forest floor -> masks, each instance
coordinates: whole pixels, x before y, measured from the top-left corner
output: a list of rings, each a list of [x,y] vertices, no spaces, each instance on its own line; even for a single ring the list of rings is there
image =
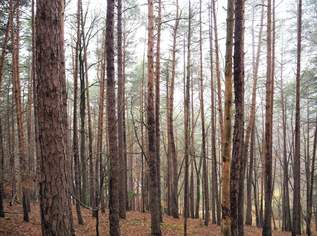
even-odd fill
[[[33,204],[32,206],[29,223],[24,223],[23,220],[22,209],[21,205],[8,206],[6,205],[6,214],[5,218],[0,218],[0,235],[25,236],[36,236],[41,235],[41,230],[39,210],[38,204]],[[133,211],[127,213],[127,220],[120,220],[121,230],[121,236],[146,236],[150,235],[150,214]],[[196,219],[188,219],[188,235],[193,236],[213,236],[220,235],[220,227],[217,225],[210,225],[207,227],[204,226],[202,220]],[[84,218],[85,224],[83,225],[78,225],[76,218],[75,209],[73,209],[76,235],[91,236],[95,235],[95,218],[91,217],[91,211],[87,209],[82,209],[82,213]],[[164,236],[172,236],[183,235],[183,222],[182,218],[178,219],[175,219],[171,217],[164,216],[164,223],[162,223],[162,232]],[[107,213],[100,215],[100,226],[99,224],[100,235],[108,235],[109,222]],[[261,228],[246,226],[245,228],[246,236],[254,236],[261,235]],[[289,233],[274,231],[273,236],[285,236],[292,235]]]

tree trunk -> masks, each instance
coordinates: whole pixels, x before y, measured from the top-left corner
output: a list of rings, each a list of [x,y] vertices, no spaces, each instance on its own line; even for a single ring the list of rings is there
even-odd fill
[[[244,208],[244,190],[245,162],[246,158],[243,157],[244,137],[244,16],[245,0],[236,0],[235,13],[234,45],[234,94],[235,112],[234,125],[233,140],[232,153],[230,189],[231,211],[231,227],[233,236],[244,236],[243,220],[244,216],[243,212]]]
[[[264,215],[264,219],[262,235],[265,236],[271,236],[272,234],[272,197],[272,131],[273,109],[273,88],[274,88],[272,68],[272,31],[271,8],[271,0],[268,0],[267,9],[267,66],[266,93],[265,116],[265,126],[263,154],[264,162],[264,186],[265,198]]]
[[[154,23],[153,4],[153,0],[148,0],[148,39],[147,56],[148,60],[147,71],[148,82],[147,91],[147,120],[148,142],[148,161],[150,180],[150,200],[151,222],[151,236],[157,236],[161,235],[160,222],[161,222],[160,211],[160,206],[159,189],[160,181],[158,178],[158,171],[157,152],[156,147],[155,124],[156,126],[155,119],[154,96],[154,64],[153,60],[154,36]]]
[[[80,18],[81,0],[78,0],[77,5],[77,38],[75,50],[74,63],[73,61],[74,69],[73,75],[74,77],[74,93],[73,116],[73,147],[74,169],[75,178],[74,195],[77,197],[76,202],[76,207],[77,219],[79,224],[84,224],[83,219],[81,213],[79,199],[81,195],[80,192],[81,186],[80,169],[79,156],[78,137],[78,133],[77,112],[78,90],[78,55],[80,36]]]
[[[172,162],[171,169],[171,175],[172,173],[171,180],[172,178],[171,185],[171,193],[170,206],[171,214],[174,218],[178,218],[178,177],[177,160],[177,156],[174,137],[173,113],[174,107],[174,88],[176,73],[176,54],[177,34],[179,23],[179,13],[178,0],[176,0],[176,17],[175,24],[173,30],[173,38],[172,61],[172,71],[171,80],[169,81],[168,96],[168,111],[167,109],[168,117],[168,121],[167,119],[168,124],[167,129],[168,127],[168,159]]]
[[[314,138],[312,159],[310,175],[310,182],[308,183],[309,187],[308,189],[309,189],[307,200],[307,217],[306,228],[306,232],[308,236],[311,236],[312,231],[311,228],[312,209],[313,205],[313,188],[314,184],[315,172],[316,155],[317,137],[317,117],[316,119],[316,124]]]
[[[187,53],[187,74],[184,86],[185,87],[184,92],[185,92],[184,101],[184,128],[185,148],[184,157],[185,161],[184,178],[184,236],[188,235],[187,234],[187,221],[189,206],[189,190],[188,186],[189,180],[188,181],[189,175],[189,148],[190,142],[189,125],[190,117],[189,119],[190,99],[190,86],[191,64],[191,46],[190,48],[191,42],[191,19],[192,15],[191,8],[191,2],[192,1],[188,0],[188,10],[189,14],[188,21],[188,26]]]
[[[16,113],[16,117],[18,136],[18,148],[20,164],[21,183],[22,191],[23,218],[25,222],[29,222],[29,210],[28,201],[29,197],[30,187],[32,183],[30,177],[29,179],[28,171],[27,156],[25,139],[24,126],[24,116],[23,105],[21,99],[21,87],[19,71],[19,47],[20,35],[19,37],[20,29],[20,11],[19,7],[20,3],[18,0],[15,8],[16,24],[13,23],[13,18],[11,18],[11,37],[13,45],[12,56],[12,77],[13,89],[12,93],[14,94]]]
[[[89,70],[87,59],[87,50],[88,44],[86,44],[86,38],[84,29],[84,25],[83,12],[81,8],[81,25],[83,46],[83,50],[84,56],[83,54],[84,68],[84,73],[86,86],[85,90],[86,94],[86,102],[88,117],[88,150],[89,170],[89,196],[90,196],[89,202],[91,206],[93,206],[94,196],[95,192],[94,179],[93,156],[93,146],[92,148],[93,139],[92,126],[91,113],[90,102],[89,89],[88,68]]]
[[[302,0],[299,0],[298,3],[297,27],[297,58],[296,81],[296,94],[295,117],[295,135],[294,158],[294,167],[293,171],[294,175],[294,185],[293,208],[293,219],[292,236],[296,236],[301,234],[301,206],[300,199],[301,195],[300,178],[300,141],[301,143],[300,136],[300,95],[301,61],[301,42],[302,20]]]
[[[155,136],[156,154],[158,174],[158,176],[157,174],[158,182],[159,183],[160,183],[160,175],[161,177],[160,170],[160,55],[161,33],[161,0],[158,0],[158,7],[157,28],[157,36],[156,53],[155,84],[155,132],[156,138]],[[158,187],[158,193],[160,213],[160,217],[161,223],[163,220],[162,216],[161,197],[161,185],[159,184]]]
[[[2,125],[2,121],[0,118],[0,217],[5,217],[3,201],[4,199],[4,152],[3,135]]]
[[[252,194],[252,190],[251,183],[252,185],[253,159],[254,154],[251,150],[251,144],[253,141],[253,145],[252,150],[254,147],[254,139],[252,142],[252,136],[254,136],[255,119],[256,107],[256,94],[258,74],[259,62],[260,62],[261,46],[263,26],[264,12],[263,6],[261,12],[260,29],[258,39],[257,49],[255,58],[254,55],[255,51],[253,45],[253,85],[252,90],[251,107],[249,115],[249,120],[246,132],[245,139],[244,143],[245,143],[243,151],[243,158],[247,158],[249,154],[250,155],[249,164],[249,168],[247,182],[247,198],[246,221],[246,225],[252,225],[252,200],[251,198]],[[252,31],[253,43],[254,41],[254,18],[253,20],[253,27]],[[250,154],[249,152],[249,142],[250,144]]]
[[[202,35],[202,0],[200,0],[199,27],[199,38],[200,66],[200,106],[201,112],[200,110],[201,116],[202,148],[202,163],[203,161],[202,168],[202,177],[204,204],[203,213],[204,211],[204,225],[208,227],[210,215],[209,214],[209,193],[208,182],[209,184],[208,177],[207,164],[206,143],[205,118],[204,105],[204,89],[203,72],[203,68]]]
[[[124,146],[124,127],[123,123],[124,103],[124,97],[123,93],[124,89],[123,74],[123,66],[122,43],[122,0],[118,0],[117,12],[117,53],[118,61],[117,59],[118,83],[118,88],[117,97],[118,103],[117,107],[118,121],[118,156],[120,169],[120,173],[119,180],[120,184],[119,191],[119,214],[120,218],[125,219],[126,217],[126,188],[125,190],[126,185],[126,181],[125,174],[126,172]]]
[[[115,95],[114,64],[114,0],[107,0],[107,6],[106,29],[106,37],[105,46],[106,50],[107,72],[107,128],[109,143],[109,159],[110,163],[109,184],[109,211],[110,233],[111,236],[120,236],[119,213],[119,162],[120,160],[118,154],[117,130],[116,103]]]
[[[280,83],[281,89],[281,107],[282,113],[283,145],[283,176],[282,209],[282,230],[285,231],[290,231],[291,229],[291,216],[290,209],[289,188],[289,163],[287,153],[287,146],[286,133],[287,129],[286,124],[286,102],[284,98],[283,72],[284,64],[284,53],[282,48],[281,61]]]
[[[67,119],[66,86],[64,60],[64,36],[63,32],[64,26],[64,1],[50,2],[42,0],[37,0],[36,29],[36,45],[37,97],[42,98],[37,101],[38,110],[37,108],[40,153],[38,153],[40,161],[40,170],[42,178],[40,180],[40,199],[42,230],[42,235],[74,235],[72,216],[70,205],[70,181],[67,180],[69,170],[69,157],[67,149],[68,140],[67,129],[68,131]]]
[[[220,224],[220,206],[218,189],[217,166],[216,143],[216,130],[215,101],[214,88],[213,55],[213,37],[212,22],[213,11],[215,10],[213,5],[214,1],[211,0],[210,8],[209,21],[209,30],[210,56],[210,60],[211,68],[210,66],[211,86],[211,154],[212,162],[211,185],[211,196],[212,218],[212,224]]]
[[[230,165],[231,143],[231,132],[232,126],[231,122],[232,110],[232,58],[233,38],[234,16],[234,1],[228,0],[227,13],[227,24],[226,39],[225,72],[225,106],[224,117],[225,115],[224,124],[224,136],[222,144],[222,163],[223,161],[222,170],[222,232],[222,236],[231,236],[230,196]],[[215,36],[216,38],[216,31]]]

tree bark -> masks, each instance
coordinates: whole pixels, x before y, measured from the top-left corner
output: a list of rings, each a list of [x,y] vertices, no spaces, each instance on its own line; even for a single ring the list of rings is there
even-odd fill
[[[150,180],[150,200],[151,222],[151,236],[160,236],[161,234],[160,221],[161,223],[160,208],[159,187],[160,181],[158,178],[158,171],[157,152],[156,147],[155,124],[156,126],[155,119],[154,94],[154,64],[153,60],[154,36],[154,21],[153,4],[153,0],[148,0],[148,34],[147,57],[148,61],[147,70],[147,113],[148,155],[148,161]]]
[[[178,0],[176,0],[176,18],[173,30],[173,38],[172,61],[172,71],[171,80],[169,81],[168,96],[168,111],[167,109],[168,117],[168,121],[167,119],[168,124],[167,129],[168,127],[168,158],[171,162],[171,180],[172,178],[171,185],[171,189],[170,206],[171,214],[174,218],[178,218],[178,177],[177,160],[177,156],[174,137],[173,113],[174,107],[174,88],[176,73],[176,55],[177,33],[179,25],[179,11]]]
[[[205,121],[204,100],[204,87],[203,72],[203,68],[202,35],[202,0],[200,0],[199,26],[199,38],[200,66],[200,104],[201,121],[202,143],[202,169],[202,177],[204,204],[203,213],[204,211],[204,225],[208,227],[210,215],[209,214],[209,193],[208,182],[209,184],[208,177],[207,164],[206,143],[206,138]]]
[[[272,157],[272,131],[273,109],[273,88],[274,88],[272,68],[272,22],[271,17],[272,5],[271,0],[268,0],[267,9],[267,65],[266,93],[265,116],[265,126],[263,154],[264,160],[264,189],[265,195],[264,218],[262,236],[272,236],[272,228],[271,224],[272,216]]]
[[[110,227],[109,231],[111,236],[120,236],[119,213],[119,161],[120,161],[118,153],[117,129],[116,104],[115,94],[114,65],[114,0],[107,0],[107,6],[106,29],[106,37],[105,46],[106,50],[107,72],[107,128],[109,143],[109,159],[110,163],[109,184],[109,217]]]
[[[37,101],[38,109],[37,109],[40,153],[38,153],[40,161],[40,198],[42,235],[74,235],[72,216],[70,205],[70,182],[68,181],[69,163],[67,132],[68,128],[67,121],[67,110],[66,89],[64,51],[64,1],[49,2],[42,0],[37,0],[36,23],[36,47],[37,97],[42,98]]]
[[[80,36],[80,18],[81,0],[78,0],[77,5],[77,34],[75,50],[75,55],[73,59],[75,61],[73,62],[74,68],[73,74],[74,84],[74,92],[73,115],[73,148],[74,168],[75,180],[74,193],[77,199],[76,200],[76,207],[77,219],[79,224],[84,224],[83,219],[81,213],[79,200],[81,195],[80,192],[81,186],[80,167],[79,158],[78,135],[77,109],[78,95],[78,55]]]
[[[224,117],[225,115],[224,124],[224,136],[222,144],[222,163],[223,161],[222,170],[222,232],[222,236],[231,236],[231,225],[230,202],[230,169],[231,137],[231,132],[232,126],[231,122],[232,110],[232,58],[233,38],[234,16],[234,1],[228,0],[227,11],[227,26],[226,37],[225,74],[225,106]],[[215,35],[216,38],[216,32]]]
[[[188,181],[189,175],[189,148],[190,142],[189,125],[190,117],[189,119],[190,101],[190,87],[191,65],[191,19],[192,15],[191,8],[191,2],[192,1],[188,0],[188,10],[189,14],[188,19],[188,30],[187,49],[187,73],[186,78],[184,86],[185,87],[184,92],[185,92],[184,97],[184,128],[185,148],[184,157],[185,161],[184,178],[184,236],[188,235],[187,234],[187,221],[189,206],[189,196],[188,198],[189,192],[188,183],[190,182]]]
[[[300,136],[300,95],[301,63],[301,42],[302,20],[302,0],[298,0],[297,27],[297,57],[296,80],[296,84],[295,119],[295,135],[294,158],[294,167],[293,171],[294,175],[294,185],[293,208],[293,221],[292,236],[296,236],[301,234],[301,206],[300,200],[301,194],[300,189],[301,191],[300,180],[300,141],[301,143]]]
[[[232,223],[231,227],[233,236],[244,236],[243,220],[244,216],[243,212],[244,208],[244,189],[245,163],[243,155],[244,139],[244,16],[245,0],[235,0],[235,18],[234,41],[234,94],[235,112],[234,125],[233,140],[232,153],[230,189],[231,211],[231,217]]]
[[[157,27],[157,39],[156,50],[155,81],[155,132],[156,138],[155,136],[156,154],[158,174],[158,176],[157,174],[158,182],[159,183],[160,183],[161,174],[160,173],[160,55],[161,33],[161,0],[158,0],[158,6]],[[161,197],[161,185],[159,184],[158,188],[158,195],[160,207],[160,217],[161,223],[163,220],[162,216]]]
[[[123,93],[124,91],[123,70],[123,66],[122,43],[122,0],[118,0],[117,11],[117,55],[118,59],[117,62],[118,88],[117,97],[118,103],[117,107],[118,121],[118,156],[120,169],[120,173],[123,173],[119,177],[120,184],[119,191],[119,214],[120,218],[125,219],[126,217],[126,197],[127,199],[126,192],[126,181],[125,174],[127,170],[125,164],[124,141],[124,134],[123,113],[125,112],[124,107],[124,97]]]

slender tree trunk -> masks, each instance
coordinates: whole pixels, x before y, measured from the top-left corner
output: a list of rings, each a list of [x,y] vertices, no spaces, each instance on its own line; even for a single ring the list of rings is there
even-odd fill
[[[75,179],[74,194],[76,197],[76,207],[77,219],[79,224],[84,224],[83,219],[81,213],[79,199],[81,195],[80,192],[81,187],[80,170],[79,156],[78,137],[78,130],[77,113],[78,91],[78,55],[80,36],[80,18],[81,0],[78,0],[77,5],[77,34],[74,60],[73,65],[74,63],[74,70],[73,74],[74,78],[74,93],[73,116],[73,149],[74,167]]]
[[[87,177],[86,144],[86,133],[85,129],[86,109],[86,92],[85,77],[83,54],[83,49],[84,45],[82,43],[81,36],[83,33],[81,30],[79,41],[79,67],[80,89],[80,105],[79,103],[80,109],[80,168],[81,182],[82,184],[80,193],[80,198],[83,203],[87,204]],[[80,13],[81,14],[80,18],[82,18],[82,14]],[[80,12],[82,12],[82,9],[80,9]]]
[[[224,115],[225,113],[224,126],[224,136],[222,144],[223,145],[222,150],[222,163],[223,161],[222,170],[222,229],[222,236],[231,236],[231,230],[230,199],[230,159],[231,149],[231,132],[232,126],[231,122],[232,110],[232,57],[233,39],[234,17],[234,1],[228,0],[227,13],[227,28],[226,37],[225,74],[225,108]],[[216,38],[216,32],[215,35]]]
[[[105,89],[105,76],[106,62],[105,64],[106,56],[106,52],[104,43],[102,43],[102,54],[100,59],[101,63],[100,67],[101,67],[99,91],[98,112],[97,136],[96,145],[95,168],[95,181],[94,179],[95,185],[95,198],[93,206],[95,209],[92,213],[94,217],[97,217],[98,213],[98,208],[101,194],[102,186],[100,183],[101,179],[102,175],[103,176],[101,167],[102,165],[102,144],[103,140],[104,120],[104,111]]]
[[[83,12],[81,8],[81,24],[83,47],[83,52],[84,68],[85,74],[84,72],[86,86],[85,90],[86,94],[86,102],[88,118],[88,150],[89,170],[89,187],[90,205],[93,206],[94,196],[95,192],[94,179],[93,156],[93,146],[92,148],[93,140],[92,126],[91,111],[90,103],[89,88],[88,69],[89,69],[88,65],[87,56],[87,49],[88,45],[86,43],[86,38],[84,28]]]
[[[267,66],[266,93],[265,116],[265,126],[263,154],[264,162],[264,186],[265,198],[264,217],[264,221],[262,235],[265,236],[271,236],[272,234],[272,197],[272,136],[273,104],[273,88],[274,88],[272,68],[272,27],[271,12],[272,7],[271,0],[268,0],[267,9]]]
[[[211,184],[212,212],[212,223],[215,224],[220,224],[220,217],[221,209],[219,198],[218,187],[217,166],[216,143],[216,125],[215,104],[214,85],[213,58],[213,32],[212,28],[213,26],[212,22],[213,11],[215,11],[214,7],[214,3],[213,0],[211,0],[210,8],[210,21],[209,19],[210,24],[209,28],[210,54],[210,60],[211,68],[210,66],[211,78],[211,149],[212,167]]]
[[[216,66],[216,71],[217,85],[218,111],[220,131],[221,147],[222,149],[224,145],[224,117],[222,109],[222,98],[221,79],[220,63],[219,56],[220,51],[219,47],[218,38],[217,17],[216,10],[216,6],[215,4],[216,0],[212,0],[213,11],[214,27],[213,26],[214,30],[215,40],[214,38],[215,44],[215,50],[216,62],[215,60]],[[222,151],[220,152],[223,152],[223,148]]]
[[[202,148],[202,163],[203,161],[202,168],[202,177],[204,204],[203,213],[204,211],[204,225],[208,226],[210,217],[209,214],[209,198],[208,183],[209,183],[208,179],[207,164],[206,143],[205,119],[204,104],[204,89],[203,72],[203,68],[202,35],[202,0],[200,0],[200,5],[199,22],[199,38],[200,44],[199,42],[200,62],[200,106],[201,112],[200,110],[201,116]]]
[[[37,97],[42,98],[37,101],[37,113],[39,133],[39,144],[40,150],[39,154],[41,175],[40,184],[40,198],[42,235],[74,235],[72,216],[70,205],[70,183],[67,179],[69,170],[69,157],[67,149],[68,142],[67,137],[67,132],[68,128],[67,119],[66,86],[64,60],[64,1],[49,2],[42,0],[37,0],[36,23],[36,47]]]
[[[107,129],[109,141],[109,159],[110,163],[109,184],[109,212],[110,232],[109,230],[111,236],[120,236],[119,213],[119,161],[120,161],[118,153],[117,131],[116,104],[115,94],[114,65],[114,0],[107,0],[106,34],[105,49],[106,49],[107,73]]]
[[[11,37],[13,45],[12,58],[12,77],[13,89],[12,93],[14,94],[16,113],[16,117],[18,136],[18,148],[20,164],[20,168],[22,193],[23,217],[24,221],[29,222],[29,210],[28,201],[30,189],[31,181],[28,174],[27,153],[26,148],[24,128],[24,116],[23,105],[21,99],[21,87],[19,71],[19,54],[20,28],[20,3],[21,2],[17,1],[15,11],[16,20],[16,24],[13,23],[13,18],[11,18]]]
[[[315,174],[316,153],[317,139],[317,117],[316,120],[316,125],[315,129],[314,138],[312,160],[311,165],[310,176],[309,189],[307,200],[307,214],[306,231],[307,235],[310,236],[312,235],[311,224],[312,213],[313,201],[313,190]]]
[[[160,181],[158,178],[158,171],[157,152],[156,147],[155,124],[156,126],[155,119],[154,94],[154,70],[153,55],[154,41],[153,43],[154,35],[154,21],[153,4],[153,0],[148,0],[148,39],[147,56],[148,60],[147,71],[147,105],[147,120],[148,142],[148,160],[150,180],[150,200],[151,222],[151,236],[157,236],[161,235],[160,223],[161,219],[160,214],[160,206],[159,189]]]
[[[157,179],[158,177],[158,184],[160,181],[161,176],[160,171],[160,55],[161,33],[161,0],[158,0],[158,7],[157,28],[157,34],[156,55],[155,76],[155,133],[156,137],[155,138],[157,166],[158,172]],[[158,193],[160,212],[160,217],[161,223],[163,220],[162,216],[161,197],[161,185],[159,184],[158,187]]]
[[[2,125],[2,121],[0,118],[0,217],[5,217],[3,201],[4,199],[4,152],[3,135]]]
[[[171,80],[169,81],[168,96],[168,135],[168,159],[171,160],[172,165],[171,168],[172,179],[171,184],[171,198],[170,200],[171,214],[174,218],[178,218],[178,176],[177,161],[177,157],[174,136],[173,114],[174,106],[174,88],[176,73],[176,54],[177,34],[179,23],[179,13],[178,0],[176,0],[176,17],[175,24],[173,30],[173,38],[172,61],[172,71]]]
[[[252,90],[251,107],[249,116],[249,120],[246,132],[244,144],[243,154],[243,158],[247,158],[249,154],[250,155],[249,162],[249,168],[247,182],[247,198],[246,221],[246,225],[252,225],[252,198],[251,200],[252,193],[252,189],[251,182],[252,184],[253,166],[253,158],[254,154],[251,150],[252,137],[254,134],[256,107],[256,94],[258,74],[259,62],[260,62],[261,46],[263,26],[264,12],[264,8],[263,6],[261,12],[260,29],[258,39],[257,49],[255,58],[253,55],[253,85]],[[254,28],[253,30],[253,42],[254,40]],[[249,142],[250,144],[250,153],[249,152]],[[254,147],[254,139],[253,141],[253,149]],[[255,50],[253,45],[253,52]]]
[[[286,102],[284,98],[283,72],[284,64],[284,55],[283,57],[284,53],[282,48],[281,61],[281,70],[280,74],[281,98],[282,117],[283,139],[283,186],[282,207],[282,230],[285,231],[290,231],[291,229],[291,216],[290,209],[289,188],[289,173],[288,175],[289,167],[289,163],[287,155],[287,146],[286,133],[287,129],[286,124]]]
[[[244,192],[245,158],[243,157],[244,137],[244,16],[245,0],[236,0],[235,5],[235,14],[234,47],[234,94],[235,112],[234,125],[233,140],[232,153],[230,189],[231,211],[231,223],[232,235],[237,236],[244,236],[243,220],[244,216],[243,212],[244,208]]]
[[[117,62],[118,88],[117,97],[118,103],[117,107],[118,121],[118,154],[120,170],[120,173],[124,173],[127,171],[125,167],[124,138],[124,127],[123,123],[124,103],[124,98],[123,93],[124,89],[123,72],[123,66],[122,43],[122,0],[118,0],[117,11],[118,11],[117,16],[117,55],[118,59]],[[126,191],[125,186],[126,188],[126,183],[125,174],[120,174],[119,179],[120,183],[119,192],[119,217],[125,219],[126,217]]]
[[[294,185],[293,208],[293,221],[292,236],[296,236],[301,234],[301,206],[300,199],[301,195],[300,176],[300,142],[301,144],[300,135],[300,95],[301,63],[301,42],[302,20],[302,0],[299,0],[298,3],[297,27],[297,58],[296,81],[296,94],[295,117],[295,135],[294,158],[294,167],[293,171],[294,175]]]
[[[191,42],[191,19],[192,15],[191,10],[191,2],[192,1],[188,0],[188,10],[189,14],[188,21],[188,26],[187,53],[187,74],[184,86],[185,86],[185,91],[184,89],[185,94],[184,99],[184,124],[185,148],[184,157],[185,161],[184,178],[184,236],[188,235],[187,234],[187,221],[189,206],[189,197],[188,199],[189,191],[189,184],[188,186],[189,180],[188,181],[189,175],[189,148],[190,142],[189,125],[190,117],[189,119],[190,99],[190,86],[191,64],[191,46],[190,48]]]

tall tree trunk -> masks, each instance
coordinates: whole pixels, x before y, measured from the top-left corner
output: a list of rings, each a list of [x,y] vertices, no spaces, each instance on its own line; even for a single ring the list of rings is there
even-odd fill
[[[175,24],[173,30],[173,38],[172,61],[172,71],[171,80],[169,81],[168,96],[168,111],[167,109],[168,117],[168,121],[167,119],[168,125],[168,159],[172,162],[171,171],[172,175],[171,188],[171,198],[170,200],[171,214],[174,218],[178,218],[178,176],[177,161],[177,157],[174,136],[173,114],[174,106],[174,88],[176,73],[176,53],[177,33],[179,25],[179,11],[178,0],[176,0],[176,17]]]
[[[158,6],[157,27],[157,37],[156,50],[155,81],[155,132],[156,138],[155,136],[156,154],[158,174],[158,176],[157,174],[158,182],[159,183],[160,183],[160,175],[161,177],[160,170],[160,55],[161,33],[161,0],[158,0]],[[162,216],[161,197],[161,185],[159,184],[158,187],[158,193],[160,212],[160,217],[161,223],[163,220]]]
[[[244,137],[244,18],[245,0],[235,0],[235,18],[234,41],[234,94],[235,112],[234,125],[233,140],[232,153],[230,189],[231,211],[231,227],[233,236],[244,236],[243,220],[244,216],[243,212],[244,208],[244,190],[245,162],[246,158],[243,157]]]
[[[95,165],[95,189],[96,189],[94,205],[92,206],[96,209],[93,212],[93,216],[96,217],[98,216],[98,208],[101,196],[101,193],[103,185],[103,174],[102,165],[103,167],[102,158],[102,145],[103,141],[104,119],[104,115],[105,87],[105,80],[106,58],[106,52],[105,45],[106,44],[102,43],[102,48],[101,65],[100,82],[99,93],[98,110],[98,114],[97,137],[96,146],[97,152],[96,150]]]
[[[88,69],[87,52],[88,42],[86,42],[85,28],[83,16],[83,11],[81,8],[81,27],[82,33],[83,51],[84,73],[86,86],[85,90],[87,111],[88,117],[88,149],[89,171],[89,195],[90,205],[93,206],[94,196],[95,192],[94,179],[93,156],[93,146],[92,148],[93,138],[92,127],[91,112],[90,103],[89,88]]]
[[[215,60],[216,65],[216,69],[217,87],[218,113],[219,119],[218,117],[220,129],[221,149],[222,147],[221,152],[223,152],[224,140],[224,116],[222,108],[222,97],[221,80],[221,76],[219,55],[220,51],[219,47],[218,38],[217,18],[216,9],[215,4],[216,0],[212,0],[213,10],[214,28],[213,26],[214,30],[215,40],[214,38],[215,44],[215,50],[216,62]]]
[[[256,107],[256,94],[258,74],[259,62],[260,62],[261,46],[263,28],[264,12],[264,7],[262,7],[261,13],[260,28],[257,47],[256,56],[254,56],[255,50],[254,51],[255,46],[253,46],[253,85],[252,90],[251,107],[249,115],[249,120],[246,132],[243,151],[243,158],[247,158],[249,154],[250,155],[249,162],[249,168],[247,182],[247,198],[246,221],[246,225],[252,225],[252,202],[251,198],[252,194],[252,188],[251,183],[252,185],[253,165],[253,158],[254,154],[251,151],[251,147],[252,137],[254,134]],[[252,31],[253,43],[254,41],[254,18],[253,20],[253,27]],[[249,152],[249,142],[250,144],[250,153]],[[253,149],[254,147],[254,139],[253,141]]]
[[[75,55],[73,59],[74,69],[73,75],[74,77],[74,93],[73,116],[73,151],[74,165],[75,183],[74,190],[74,194],[76,197],[76,207],[77,219],[79,224],[84,224],[83,219],[81,214],[79,198],[80,198],[81,181],[80,174],[79,152],[78,141],[78,130],[77,113],[78,91],[78,55],[80,36],[80,18],[81,0],[78,0],[77,5],[77,34],[75,51]]]
[[[217,166],[216,143],[216,124],[215,105],[214,84],[215,84],[214,80],[213,63],[213,29],[212,31],[213,26],[212,21],[213,11],[215,11],[214,6],[214,2],[215,1],[211,0],[210,9],[209,30],[210,52],[210,60],[211,68],[210,66],[211,80],[211,153],[212,163],[211,186],[211,191],[212,223],[215,224],[220,224],[220,213],[221,209],[219,198],[218,187]]]
[[[16,117],[18,136],[18,148],[20,164],[20,168],[22,193],[23,217],[24,221],[29,222],[29,212],[28,201],[30,189],[31,181],[29,177],[28,172],[27,156],[25,139],[24,126],[24,116],[23,105],[21,99],[21,87],[19,71],[19,54],[20,28],[20,2],[17,0],[15,10],[15,16],[16,24],[13,23],[13,18],[11,18],[11,39],[13,44],[12,57],[12,77],[13,89],[12,93],[14,94],[16,113]]]
[[[203,213],[204,211],[204,223],[207,227],[209,223],[209,193],[208,182],[209,184],[208,177],[207,164],[206,143],[205,118],[204,109],[204,89],[203,72],[203,68],[202,35],[202,0],[200,0],[199,27],[199,38],[200,66],[200,108],[202,135],[202,163],[203,161],[202,168],[202,177],[204,204]]]
[[[118,0],[117,12],[117,53],[118,61],[117,59],[118,81],[118,90],[117,97],[118,103],[117,107],[118,121],[118,155],[120,170],[120,174],[119,178],[120,183],[119,192],[119,217],[125,219],[126,217],[126,188],[125,190],[126,185],[126,181],[125,175],[126,171],[124,147],[124,127],[123,123],[124,103],[124,97],[123,93],[124,89],[123,72],[123,66],[122,43],[122,0]]]
[[[231,132],[232,126],[231,122],[232,110],[232,57],[233,39],[234,17],[234,1],[228,0],[227,11],[227,20],[226,39],[225,72],[225,108],[224,115],[225,117],[224,122],[224,136],[222,144],[222,163],[223,161],[222,170],[222,229],[222,236],[231,236],[230,196],[230,172],[231,138]],[[215,35],[216,38],[216,32]]]
[[[311,224],[312,213],[313,203],[313,190],[315,174],[316,153],[317,140],[317,117],[316,120],[315,124],[316,124],[314,136],[313,147],[312,161],[311,164],[310,176],[309,189],[307,200],[307,214],[306,231],[307,235],[310,236],[312,235]]]
[[[291,229],[291,216],[290,209],[289,188],[289,172],[288,174],[289,168],[289,163],[287,153],[287,146],[286,133],[287,129],[286,124],[286,101],[284,98],[283,72],[284,68],[284,53],[282,48],[281,59],[280,79],[281,95],[281,107],[282,113],[283,143],[283,179],[282,212],[282,230],[285,231],[290,231]]]
[[[189,119],[190,99],[190,87],[191,65],[191,46],[190,48],[191,42],[191,19],[192,15],[191,8],[191,2],[192,1],[188,0],[188,10],[189,14],[188,19],[188,26],[187,53],[187,73],[185,82],[184,87],[185,87],[184,92],[185,92],[184,101],[184,128],[185,148],[184,157],[185,161],[184,178],[184,236],[188,235],[187,234],[187,221],[189,206],[189,199],[188,195],[189,191],[188,185],[189,181],[188,182],[189,174],[189,148],[190,142],[189,125],[190,117]]]
[[[87,174],[86,141],[85,121],[86,117],[86,91],[85,78],[84,74],[85,74],[84,68],[83,49],[84,45],[82,43],[81,36],[83,33],[81,30],[80,34],[79,43],[79,67],[80,89],[80,105],[79,103],[80,109],[80,160],[81,184],[82,182],[80,198],[83,203],[87,204]],[[82,9],[80,9],[80,12],[82,12]],[[82,18],[82,16],[79,17]]]
[[[38,0],[36,3],[37,7],[36,16],[36,47],[37,97],[42,98],[37,101],[38,110],[37,108],[40,153],[39,153],[41,178],[40,181],[40,198],[42,235],[74,235],[72,216],[70,205],[70,181],[67,180],[69,170],[69,153],[67,149],[68,142],[67,137],[68,124],[67,123],[67,111],[66,88],[64,54],[64,1],[48,2],[44,0]]]
[[[296,236],[301,234],[301,206],[300,199],[301,195],[300,178],[300,141],[301,143],[300,136],[300,95],[301,61],[301,43],[302,21],[302,0],[298,1],[297,25],[297,57],[296,80],[296,87],[295,122],[295,135],[294,158],[294,167],[293,171],[294,175],[294,185],[293,208],[293,219],[292,236]]]
[[[119,166],[120,160],[118,154],[117,128],[116,105],[115,93],[114,66],[114,0],[107,0],[106,32],[105,49],[106,47],[107,75],[107,129],[109,141],[109,159],[110,163],[109,184],[109,211],[110,233],[111,236],[120,236],[119,213]]]
[[[273,94],[274,82],[272,70],[272,19],[271,12],[272,7],[271,0],[268,0],[267,9],[267,65],[266,93],[265,116],[265,120],[264,143],[263,151],[264,165],[264,189],[265,195],[264,218],[262,236],[271,236],[272,234],[272,197],[272,136],[273,104]]]
[[[157,236],[161,235],[161,231],[160,224],[161,220],[160,211],[160,199],[158,195],[159,191],[160,180],[158,178],[158,171],[157,152],[156,148],[155,123],[154,91],[154,64],[153,60],[154,36],[154,25],[153,0],[148,0],[148,31],[147,60],[148,58],[147,73],[147,111],[148,151],[148,161],[150,180],[150,200],[151,222],[151,236]]]

